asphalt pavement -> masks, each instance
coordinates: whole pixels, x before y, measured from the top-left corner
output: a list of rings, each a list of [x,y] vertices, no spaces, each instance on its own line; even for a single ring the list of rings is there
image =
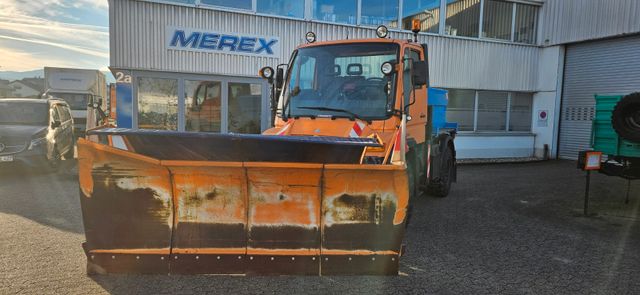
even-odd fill
[[[584,176],[571,161],[550,161],[534,163],[459,166],[459,179],[448,198],[420,197],[412,200],[414,211],[406,238],[407,252],[401,260],[400,275],[389,277],[363,276],[339,276],[319,277],[285,276],[254,277],[195,275],[104,275],[88,277],[85,273],[85,257],[80,244],[84,240],[78,193],[77,177],[72,170],[55,174],[29,170],[14,165],[0,167],[0,294],[181,294],[198,293],[231,294],[437,294],[640,294],[640,181],[631,185],[630,204],[624,204],[627,181],[595,174],[592,181],[591,211],[596,214],[589,217],[582,216]]]

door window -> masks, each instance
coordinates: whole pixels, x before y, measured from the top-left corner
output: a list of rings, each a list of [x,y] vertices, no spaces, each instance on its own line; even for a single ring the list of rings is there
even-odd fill
[[[56,107],[54,106],[52,106],[51,109],[51,114],[52,122],[56,122],[61,121],[60,115]]]
[[[58,105],[56,106],[61,122],[65,122],[71,119],[68,108],[66,106],[62,105]]]
[[[230,82],[228,85],[228,131],[234,133],[252,133],[257,134],[261,132],[262,95],[262,84],[252,83],[240,83]]]
[[[412,82],[411,71],[412,63],[420,60],[420,56],[418,52],[414,50],[406,49],[404,56],[404,65],[403,84],[403,88],[405,103],[409,103],[413,100],[412,95]]]
[[[185,80],[185,131],[192,131],[215,132],[221,132],[221,102],[222,98],[221,91],[221,82],[213,81],[199,81]]]

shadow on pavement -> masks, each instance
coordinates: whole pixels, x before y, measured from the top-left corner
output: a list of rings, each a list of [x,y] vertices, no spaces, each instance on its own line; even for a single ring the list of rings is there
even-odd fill
[[[58,172],[50,172],[45,169],[25,166],[18,163],[1,163],[0,168],[0,213],[12,214],[24,217],[44,225],[76,233],[83,233],[78,192],[77,176],[75,172],[75,160],[64,161]]]

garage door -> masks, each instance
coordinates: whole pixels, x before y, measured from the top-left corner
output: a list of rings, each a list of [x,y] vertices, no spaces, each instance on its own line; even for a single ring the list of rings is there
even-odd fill
[[[594,115],[595,100],[594,94],[626,94],[636,91],[640,91],[640,36],[627,37],[569,45],[566,51],[559,144],[559,157],[566,159],[576,159],[579,151],[590,148],[591,122]]]

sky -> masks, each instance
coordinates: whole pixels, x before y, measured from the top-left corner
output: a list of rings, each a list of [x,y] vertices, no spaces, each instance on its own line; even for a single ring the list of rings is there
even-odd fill
[[[41,69],[45,66],[97,69],[106,71],[109,64],[108,9],[107,0],[0,0],[0,71],[25,71]]]

